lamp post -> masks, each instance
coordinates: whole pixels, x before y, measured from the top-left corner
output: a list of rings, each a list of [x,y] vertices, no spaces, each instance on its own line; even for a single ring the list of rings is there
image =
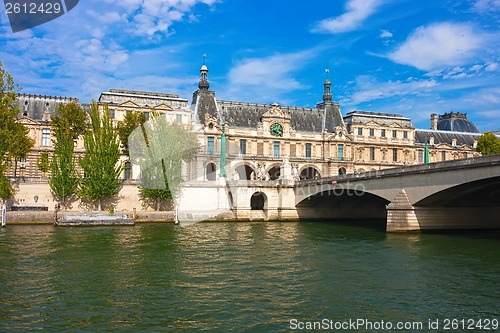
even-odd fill
[[[224,179],[227,177],[226,168],[226,143],[225,126],[223,118],[222,120],[222,125],[221,123],[222,131],[221,141],[220,158],[220,171],[219,176]]]
[[[428,140],[427,137],[425,141],[424,154],[424,164],[428,164],[429,162],[429,153],[428,144]]]

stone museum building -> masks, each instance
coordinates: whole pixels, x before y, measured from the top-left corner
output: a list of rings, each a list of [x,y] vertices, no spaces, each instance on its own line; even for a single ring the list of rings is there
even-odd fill
[[[227,180],[273,180],[280,179],[297,180],[369,172],[390,168],[424,163],[426,146],[429,153],[429,163],[477,156],[476,143],[481,133],[465,114],[456,112],[430,115],[429,129],[418,129],[414,127],[410,118],[397,114],[355,110],[342,115],[339,103],[332,100],[331,81],[327,78],[323,84],[323,100],[313,108],[221,100],[217,99],[215,91],[210,89],[207,65],[203,65],[200,70],[198,88],[193,94],[191,102],[174,94],[114,89],[101,93],[97,101],[101,109],[107,103],[110,116],[117,122],[123,119],[128,112],[143,112],[148,119],[153,113],[165,115],[170,121],[186,124],[196,133],[202,148],[185,175],[190,180],[215,181],[219,178],[222,134],[226,137]],[[47,176],[39,170],[38,163],[41,153],[46,152],[51,155],[53,151],[51,119],[60,103],[78,102],[76,98],[20,94],[17,103],[19,110],[19,121],[29,128],[29,134],[36,142],[31,153],[11,165],[8,176],[19,181],[28,180],[46,182]],[[135,180],[140,179],[140,170],[131,166],[129,158],[124,155],[121,160],[124,167],[121,178]],[[83,138],[76,141],[75,151],[77,155],[84,153]]]

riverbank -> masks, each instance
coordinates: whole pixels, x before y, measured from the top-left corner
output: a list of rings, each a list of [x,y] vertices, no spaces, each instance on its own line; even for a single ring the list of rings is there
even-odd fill
[[[7,214],[7,225],[33,225],[54,224],[56,220],[56,213],[53,211],[9,211]],[[174,211],[136,211],[134,215],[131,211],[123,214],[134,218],[135,223],[153,223],[157,222],[162,223],[174,223]],[[237,220],[232,212],[226,212],[211,218],[207,218],[207,220],[230,221]],[[58,212],[58,219],[65,213]],[[76,212],[67,212],[67,214],[79,214]]]
[[[54,224],[56,220],[56,213],[47,211],[11,211],[7,213],[7,225],[11,225]],[[174,211],[157,211],[151,212],[145,211],[135,212],[135,223],[148,222],[148,223],[155,222],[174,222]],[[133,213],[129,213],[125,215],[132,217]],[[57,216],[61,217],[61,212],[59,212]],[[76,214],[76,211],[71,213]]]

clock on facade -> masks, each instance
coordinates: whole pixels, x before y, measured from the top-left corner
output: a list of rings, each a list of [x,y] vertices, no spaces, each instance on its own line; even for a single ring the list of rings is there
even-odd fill
[[[271,135],[281,137],[283,136],[283,127],[282,125],[278,123],[275,123],[270,126],[270,131]]]

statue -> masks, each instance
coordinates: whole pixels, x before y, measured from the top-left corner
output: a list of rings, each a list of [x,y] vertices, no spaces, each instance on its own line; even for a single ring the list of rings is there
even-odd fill
[[[298,169],[298,164],[292,164],[291,166],[291,170],[292,178],[295,180],[299,180]]]
[[[257,179],[260,180],[265,180],[266,176],[265,167],[265,163],[261,163],[263,164],[258,163]]]

